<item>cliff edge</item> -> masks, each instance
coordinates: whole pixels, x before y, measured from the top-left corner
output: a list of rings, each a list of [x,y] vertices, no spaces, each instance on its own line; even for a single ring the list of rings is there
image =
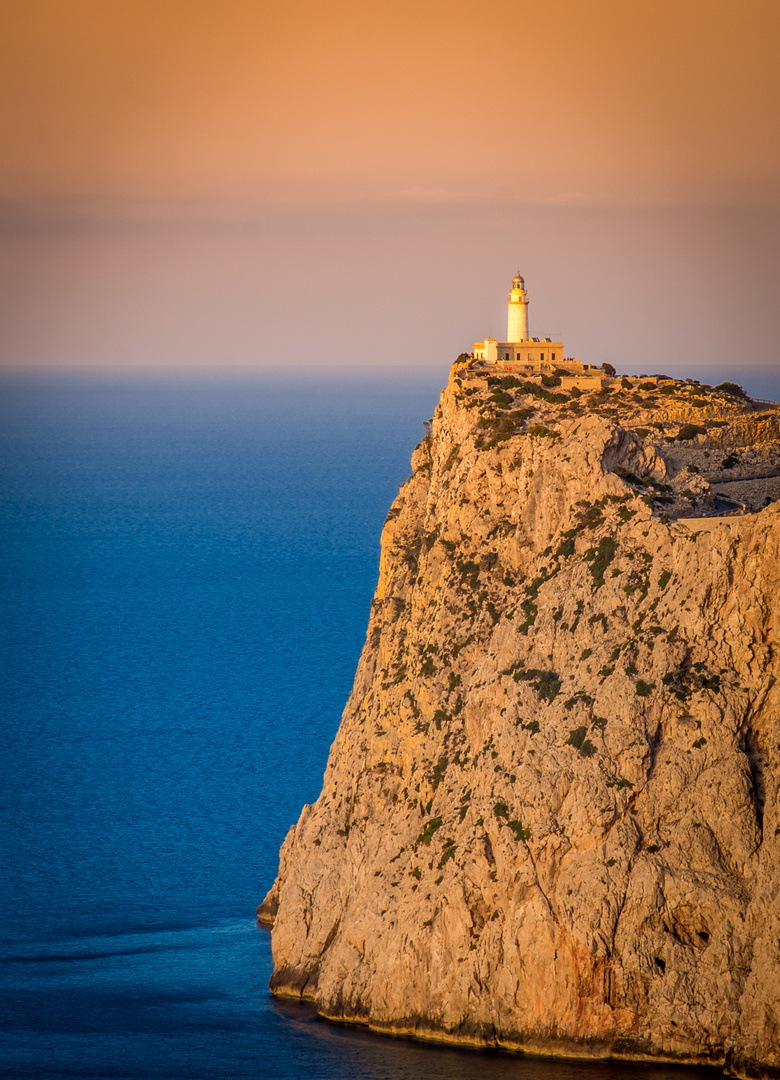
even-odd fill
[[[780,1076],[780,688],[777,681],[780,573],[780,446],[777,410],[760,410],[731,390],[614,379],[587,396],[480,370],[457,363],[384,527],[379,579],[362,657],[316,804],[306,807],[282,846],[278,877],[258,913],[273,925],[273,993],[310,999],[324,1016],[434,1039],[555,1054],[715,1064],[742,1076]],[[739,501],[722,502],[735,483],[741,484]]]

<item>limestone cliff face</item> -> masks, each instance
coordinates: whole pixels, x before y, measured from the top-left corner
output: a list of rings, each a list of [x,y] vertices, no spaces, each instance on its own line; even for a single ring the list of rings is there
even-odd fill
[[[554,1053],[715,1063],[741,1075],[780,1075],[780,688],[777,683],[780,600],[780,505],[735,518],[685,519],[711,503],[705,474],[684,469],[660,435],[634,434],[629,390],[571,401],[564,395],[531,396],[518,386],[502,389],[456,368],[383,530],[380,576],[363,653],[317,803],[306,807],[282,847],[278,877],[259,913],[273,924],[274,993],[310,998],[323,1015],[433,1038]]]

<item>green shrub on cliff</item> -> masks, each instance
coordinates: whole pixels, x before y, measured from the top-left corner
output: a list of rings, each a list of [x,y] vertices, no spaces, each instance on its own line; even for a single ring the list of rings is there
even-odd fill
[[[433,715],[433,720],[437,730],[441,730],[442,724],[443,723],[449,726],[452,722],[452,717],[443,710],[441,709],[436,709]]]
[[[513,831],[515,838],[518,842],[527,840],[531,837],[530,829],[523,827],[520,821],[512,819],[507,822],[508,827]]]
[[[522,623],[517,626],[518,633],[525,635],[536,620],[538,613],[538,606],[530,599],[526,599],[521,602],[520,607],[525,617]],[[519,678],[515,675],[515,682]]]
[[[721,690],[720,675],[715,673],[709,676],[703,673],[702,664],[695,664],[692,670],[688,668],[682,668],[669,672],[662,677],[662,684],[671,691],[677,699],[683,702],[687,701],[693,693],[705,690],[718,694]]]
[[[544,700],[552,702],[561,690],[561,678],[555,671],[536,669],[526,669],[514,674],[515,681],[522,681],[531,682],[538,695]]]
[[[449,764],[447,757],[442,757],[432,771],[430,775],[430,781],[434,791],[437,789]]]
[[[543,425],[537,424],[529,428],[527,434],[532,436],[543,437],[547,437],[557,439],[561,438],[560,432],[550,429]]]
[[[577,749],[582,756],[587,757],[593,756],[596,752],[596,747],[591,741],[586,738],[587,730],[587,726],[581,726],[571,730],[565,745],[570,745]]]
[[[747,394],[743,388],[737,384],[728,381],[717,385],[712,389],[716,392],[719,392],[726,395],[744,400],[750,400]]]
[[[445,849],[438,863],[438,868],[443,868],[449,860],[454,858],[457,845],[452,838],[445,840],[444,845]]]
[[[513,398],[506,392],[500,389],[494,389],[490,396],[490,400],[501,407],[507,407],[512,404]]]
[[[423,831],[418,837],[416,843],[422,843],[429,846],[435,833],[442,825],[442,817],[434,817],[428,821]]]
[[[604,536],[599,542],[598,547],[589,549],[584,553],[583,558],[590,563],[590,572],[594,580],[594,590],[598,589],[604,585],[604,574],[615,557],[618,547],[617,541],[612,536]]]
[[[575,542],[573,536],[566,536],[565,534],[554,554],[556,558],[567,558],[573,555],[575,550]],[[575,530],[571,530],[573,533]]]
[[[700,425],[688,423],[681,426],[676,436],[674,436],[672,441],[690,441],[700,434],[706,434],[706,428]]]

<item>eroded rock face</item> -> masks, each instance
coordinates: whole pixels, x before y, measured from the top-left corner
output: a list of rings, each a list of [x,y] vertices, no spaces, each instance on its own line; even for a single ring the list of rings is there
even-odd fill
[[[780,1075],[780,699],[777,646],[780,581],[780,507],[726,519],[665,521],[615,468],[667,480],[663,448],[623,430],[618,419],[518,397],[511,406],[537,409],[515,417],[512,435],[485,449],[486,388],[452,377],[383,530],[380,576],[363,653],[317,803],[306,807],[282,847],[278,877],[259,914],[273,920],[274,993],[310,998],[323,1015],[441,1039],[560,1053],[718,1063],[741,1075]]]

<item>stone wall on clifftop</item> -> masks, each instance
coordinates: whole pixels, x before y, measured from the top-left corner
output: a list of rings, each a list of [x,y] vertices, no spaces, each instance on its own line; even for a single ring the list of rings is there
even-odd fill
[[[324,1016],[359,1021],[383,1030],[473,1044],[575,1055],[713,1063],[741,1075],[780,1075],[780,689],[777,684],[780,595],[780,506],[741,516],[697,521],[713,509],[705,468],[675,458],[677,428],[646,427],[653,405],[628,388],[578,397],[485,378],[456,367],[383,530],[380,573],[365,646],[317,803],[305,807],[282,847],[278,876],[259,913],[273,924],[274,993],[309,998]],[[727,423],[743,434],[751,425],[748,404],[721,399],[719,441]],[[779,445],[767,437],[762,468],[776,468]]]

